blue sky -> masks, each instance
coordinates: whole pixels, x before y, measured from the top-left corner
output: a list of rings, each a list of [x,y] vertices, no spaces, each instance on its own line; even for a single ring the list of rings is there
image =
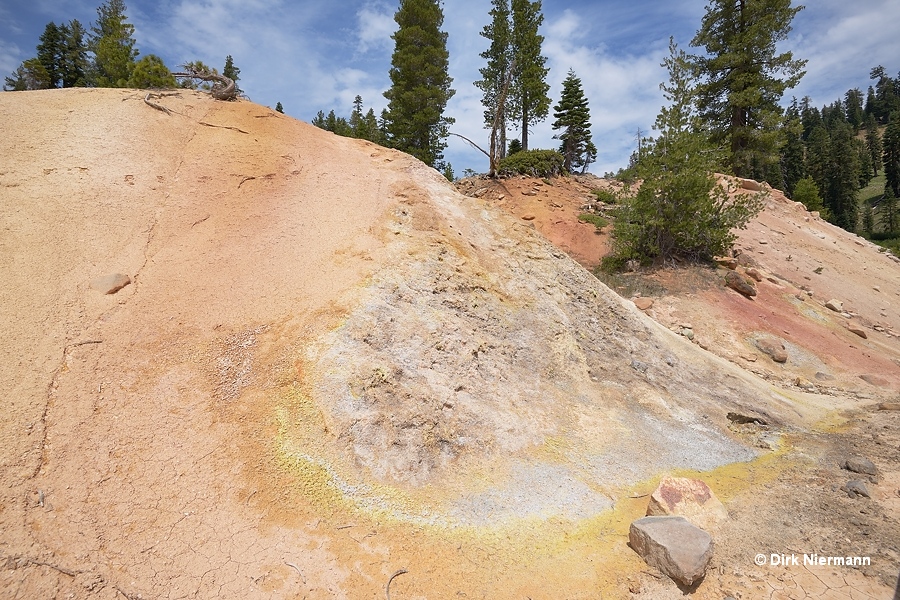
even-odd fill
[[[385,104],[382,92],[389,87],[388,73],[398,0],[126,0],[129,19],[136,27],[135,37],[141,54],[158,54],[170,68],[195,59],[221,69],[229,53],[241,71],[241,86],[253,101],[273,107],[280,100],[287,114],[308,121],[321,109],[348,115],[356,94],[378,114]],[[687,51],[707,6],[705,0],[581,0],[544,0],[544,53],[548,58],[552,102],[557,103],[562,82],[571,67],[582,80],[590,105],[598,162],[590,168],[598,175],[625,165],[634,146],[637,128],[648,133],[663,101],[658,85],[667,77],[661,65],[670,35]],[[787,97],[809,95],[817,107],[835,101],[851,86],[867,90],[869,68],[882,63],[893,76],[900,70],[900,3],[895,0],[809,0],[794,22],[794,32],[782,47],[809,61],[805,78]],[[483,63],[479,56],[488,42],[478,34],[489,21],[490,0],[446,0],[444,30],[449,33],[450,71],[456,93],[445,112],[457,120],[452,130],[487,145],[479,93],[473,84]],[[38,38],[49,21],[60,23],[76,18],[89,27],[102,0],[0,0],[0,75],[9,75],[23,60],[34,56]],[[485,172],[487,158],[452,136],[445,154],[459,176],[466,167]],[[531,147],[556,147],[551,117],[531,130]]]

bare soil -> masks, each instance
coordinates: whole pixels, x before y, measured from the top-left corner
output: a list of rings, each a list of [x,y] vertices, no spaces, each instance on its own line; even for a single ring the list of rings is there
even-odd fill
[[[900,390],[898,264],[869,245],[816,219],[776,194],[738,244],[766,276],[752,302],[721,286],[721,271],[678,269],[645,274],[627,284],[655,300],[645,315],[578,265],[596,266],[609,239],[576,219],[596,180],[506,180],[469,199],[411,157],[364,142],[337,137],[249,102],[222,103],[196,92],[181,92],[154,100],[172,112],[155,111],[135,90],[56,90],[0,94],[0,111],[9,127],[0,142],[0,383],[7,392],[0,432],[0,598],[383,598],[430,598],[783,598],[891,598],[900,568],[900,412],[877,410]],[[647,495],[668,471],[703,478],[732,515],[715,535],[716,557],[704,582],[685,591],[647,566],[627,545],[628,525],[646,511]],[[861,568],[756,566],[755,554],[870,555],[872,564]],[[865,480],[872,498],[851,499],[839,488],[855,477],[839,466],[852,453],[874,461],[879,474]],[[775,365],[752,344],[760,334],[784,339],[790,359]],[[91,282],[114,273],[127,274],[133,282],[111,296],[92,289]],[[734,424],[728,412],[759,416],[767,425]],[[843,300],[846,316],[823,308],[830,296]],[[866,328],[866,340],[845,329],[849,320]]]

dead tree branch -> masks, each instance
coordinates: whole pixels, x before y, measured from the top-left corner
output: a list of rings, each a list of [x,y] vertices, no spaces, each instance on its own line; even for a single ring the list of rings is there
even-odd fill
[[[210,81],[215,82],[211,91],[212,97],[218,100],[233,100],[237,98],[237,94],[235,82],[231,79],[217,74],[192,70],[190,68],[185,72],[172,73],[177,78],[182,78],[199,79],[203,81]]]

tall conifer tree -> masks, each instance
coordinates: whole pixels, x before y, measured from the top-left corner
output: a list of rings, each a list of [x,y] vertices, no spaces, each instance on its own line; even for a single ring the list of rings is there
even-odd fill
[[[399,27],[392,37],[395,43],[390,72],[391,88],[383,94],[389,102],[385,116],[390,145],[395,148],[408,153],[440,171],[443,167],[443,152],[453,119],[443,115],[447,103],[456,91],[450,88],[452,80],[448,73],[449,55],[446,47],[447,33],[441,31],[444,16],[438,0],[401,0],[395,19]]]
[[[728,165],[738,176],[755,177],[766,172],[768,164],[776,160],[782,112],[778,104],[785,91],[796,86],[803,74],[806,61],[794,59],[791,52],[776,54],[776,45],[787,38],[793,18],[802,7],[791,7],[791,0],[710,0],[699,31],[691,42],[692,46],[705,48],[706,55],[693,57],[694,68],[701,81],[698,91],[698,100],[701,116],[713,125],[715,140],[729,147]]]
[[[487,65],[479,70],[482,79],[474,83],[483,92],[482,103],[485,108],[484,114],[485,126],[491,130],[490,145],[494,163],[506,157],[507,105],[507,97],[512,75],[511,69],[513,64],[509,0],[492,0],[491,23],[485,26],[479,35],[491,41],[490,47],[479,55],[487,61]]]
[[[886,179],[886,185],[892,189],[895,197],[900,197],[900,111],[896,111],[891,114],[889,123],[884,133],[883,142],[883,162]]]
[[[133,71],[139,51],[135,49],[134,26],[126,21],[126,6],[123,0],[109,0],[97,9],[99,19],[92,27],[92,33],[89,45],[94,54],[94,83],[99,87],[125,87]]]
[[[552,126],[554,130],[562,129],[563,133],[553,136],[562,141],[560,151],[564,157],[564,165],[566,170],[572,173],[573,167],[585,167],[592,159],[590,154],[596,155],[596,149],[592,145],[590,115],[587,99],[584,94],[581,80],[575,75],[574,71],[570,69],[564,82],[560,101],[558,105],[554,106],[554,116],[556,120]]]
[[[514,71],[511,98],[510,116],[519,121],[521,128],[521,142],[523,150],[529,150],[528,138],[529,127],[541,121],[547,117],[550,107],[549,86],[545,81],[549,70],[545,65],[547,58],[541,54],[544,37],[537,32],[543,21],[541,0],[512,0],[511,6],[512,16],[512,43],[514,66]]]
[[[866,146],[870,154],[873,175],[877,177],[882,160],[882,141],[874,114],[870,113],[866,115],[865,129],[866,127]]]

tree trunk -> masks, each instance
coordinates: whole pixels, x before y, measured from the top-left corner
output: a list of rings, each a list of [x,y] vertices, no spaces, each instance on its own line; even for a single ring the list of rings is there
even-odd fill
[[[522,136],[521,142],[523,151],[528,151],[528,109],[526,103],[527,99],[523,99],[522,114]]]

